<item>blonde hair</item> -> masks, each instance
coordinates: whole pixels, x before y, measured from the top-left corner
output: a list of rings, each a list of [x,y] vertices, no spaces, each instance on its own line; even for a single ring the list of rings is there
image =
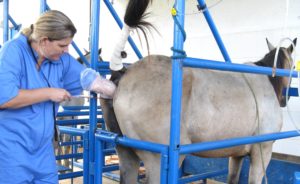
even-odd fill
[[[21,33],[25,35],[28,39],[30,41],[39,41],[40,38],[44,37],[48,37],[49,40],[59,40],[67,38],[73,38],[75,34],[77,31],[74,25],[70,19],[63,13],[59,11],[55,10],[51,10],[42,14],[38,19],[35,24],[31,24],[31,26],[27,28],[23,29]]]

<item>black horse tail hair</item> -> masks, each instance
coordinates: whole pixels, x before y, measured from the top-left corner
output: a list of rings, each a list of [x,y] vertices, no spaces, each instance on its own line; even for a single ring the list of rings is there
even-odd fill
[[[144,20],[149,14],[150,13],[146,13],[147,8],[151,1],[153,0],[129,0],[126,10],[124,18],[124,21],[129,27],[134,28],[138,28],[142,30],[144,26],[145,27],[153,26],[148,22]]]
[[[151,28],[155,30],[158,34],[159,33],[155,27],[149,22],[148,22],[145,20],[149,14],[146,11],[150,3],[152,3],[152,0],[129,0],[127,7],[125,12],[124,21],[130,28],[139,29],[143,34],[146,40],[148,55],[150,55],[149,49],[149,45],[147,36],[146,31],[147,31],[151,32]]]

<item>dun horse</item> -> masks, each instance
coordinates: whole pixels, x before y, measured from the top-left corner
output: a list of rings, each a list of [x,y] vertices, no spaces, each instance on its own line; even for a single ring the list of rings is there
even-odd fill
[[[287,105],[281,93],[288,84],[288,79],[284,77],[273,77],[262,75],[237,73],[204,69],[183,68],[183,77],[180,145],[200,142],[220,140],[229,138],[256,135],[277,132],[281,131],[282,123],[281,107]],[[113,100],[102,99],[101,104],[108,129],[121,135],[125,135],[131,138],[165,144],[169,143],[170,126],[171,86],[172,65],[170,57],[159,55],[150,55],[129,67],[118,83],[118,87]],[[194,155],[205,157],[230,157],[229,166],[228,183],[238,183],[243,158],[248,155],[250,160],[249,184],[261,184],[264,172],[271,158],[273,141],[269,141],[260,144],[244,145],[230,148],[194,153]],[[146,171],[146,181],[150,184],[157,184],[160,180],[160,155],[148,152],[117,146],[117,152],[120,158],[121,184],[128,184],[136,183],[140,161],[143,161]],[[141,6],[143,0],[130,0],[125,16],[125,23],[131,27],[139,27],[146,24],[142,20],[146,8]],[[291,54],[293,50],[292,44],[289,48],[280,47],[277,64],[278,68],[290,69],[291,63]],[[276,51],[272,45],[268,42],[270,50],[261,60],[251,64],[268,67],[272,67]],[[181,155],[180,162],[181,164],[185,155]],[[141,3],[138,7],[136,3]],[[143,4],[147,6],[148,2]]]

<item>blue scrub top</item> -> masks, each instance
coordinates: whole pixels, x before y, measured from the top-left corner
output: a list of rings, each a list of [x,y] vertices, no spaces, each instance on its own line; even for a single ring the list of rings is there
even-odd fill
[[[80,82],[80,72],[86,68],[68,53],[63,54],[58,61],[53,61],[47,60],[43,62],[39,72],[36,68],[36,61],[33,57],[32,52],[25,36],[21,34],[15,38],[4,44],[0,51],[0,84],[1,88],[0,93],[0,104],[3,104],[17,96],[20,89],[28,89],[47,88],[49,84],[53,88],[63,88],[70,92],[73,95],[77,95],[81,93],[82,89]],[[46,144],[52,140],[54,127],[53,112],[53,101],[46,101],[21,108],[15,109],[4,109],[0,110],[0,154],[2,155],[17,151],[18,149],[32,153],[36,152],[41,146]],[[38,53],[34,52],[36,58]]]

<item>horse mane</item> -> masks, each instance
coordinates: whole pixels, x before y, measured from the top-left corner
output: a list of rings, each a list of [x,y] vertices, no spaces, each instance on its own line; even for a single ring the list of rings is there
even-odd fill
[[[269,67],[273,67],[274,63],[274,60],[276,52],[276,48],[272,50],[268,53],[260,60],[256,62],[253,63],[258,66]],[[279,50],[278,55],[277,64],[276,68],[278,68],[283,69],[284,63],[282,62],[284,59],[284,53],[283,49],[285,49],[281,47]]]

